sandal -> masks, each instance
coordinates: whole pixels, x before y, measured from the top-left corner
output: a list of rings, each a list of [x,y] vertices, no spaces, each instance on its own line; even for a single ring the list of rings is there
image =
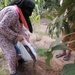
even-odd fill
[[[63,59],[65,61],[71,60],[70,59],[71,55],[65,55]]]
[[[59,58],[65,55],[66,54],[60,54],[60,53],[56,55],[56,58]]]

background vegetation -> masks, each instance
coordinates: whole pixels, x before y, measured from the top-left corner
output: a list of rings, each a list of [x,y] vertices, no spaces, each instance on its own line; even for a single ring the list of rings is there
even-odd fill
[[[56,34],[57,39],[56,37],[56,40],[51,43],[49,50],[48,49],[46,53],[45,51],[46,58],[47,56],[46,62],[49,66],[49,62],[52,57],[52,51],[60,49],[61,50],[63,50],[70,49],[66,46],[65,45],[66,43],[70,43],[75,41],[75,40],[69,41],[70,42],[60,43],[60,42],[63,38],[69,35],[74,34],[75,34],[75,33],[72,33],[72,31],[75,25],[75,0],[62,0],[64,1],[60,0],[33,0],[35,3],[35,9],[31,17],[30,17],[33,24],[34,25],[38,20],[40,25],[40,19],[44,17],[49,19],[50,20],[50,24],[48,26],[48,33],[51,37],[52,39]],[[75,75],[75,64],[67,64],[69,65],[65,65],[64,68],[63,68],[61,73],[64,75]],[[14,0],[1,0],[0,3],[0,9],[1,9],[6,6],[12,1]],[[65,29],[67,34],[61,38],[62,37],[58,37],[61,35],[61,31],[64,26],[64,30]],[[70,29],[69,23],[72,23],[72,27]],[[68,17],[68,22],[66,22],[66,20]],[[53,31],[56,29],[56,32]]]

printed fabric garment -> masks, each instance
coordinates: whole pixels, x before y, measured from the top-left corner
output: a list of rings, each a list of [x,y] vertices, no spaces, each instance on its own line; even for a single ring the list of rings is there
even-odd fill
[[[0,11],[0,46],[4,54],[5,58],[7,61],[8,66],[10,74],[11,73],[12,74],[16,72],[16,51],[14,47],[14,40],[16,39],[17,35],[24,33],[23,31],[23,27],[19,20],[19,16],[14,6],[8,6],[4,8]]]

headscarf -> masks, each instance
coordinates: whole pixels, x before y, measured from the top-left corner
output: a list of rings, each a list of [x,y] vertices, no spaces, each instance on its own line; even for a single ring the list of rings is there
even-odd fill
[[[32,0],[14,0],[13,2],[8,5],[17,5],[21,10],[24,16],[29,28],[30,32],[33,32],[33,30],[29,16],[31,16],[34,8],[35,6],[35,5]]]

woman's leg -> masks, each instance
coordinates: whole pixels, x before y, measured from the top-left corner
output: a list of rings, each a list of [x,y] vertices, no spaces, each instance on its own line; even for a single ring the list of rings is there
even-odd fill
[[[4,40],[1,45],[2,50],[4,54],[5,58],[7,62],[10,74],[12,74],[16,73],[16,51],[13,44],[9,41],[8,40]]]
[[[66,50],[63,50],[62,53],[64,56],[66,54]]]
[[[68,50],[67,55],[71,55],[71,50]]]
[[[70,60],[71,54],[71,50],[68,50],[68,51],[64,57],[63,60],[66,61]]]
[[[68,45],[68,46],[70,50],[69,49],[67,53],[65,57],[64,55],[64,60],[68,61],[70,59],[71,55],[71,51],[74,50],[75,50],[75,42],[73,42]],[[68,41],[72,41],[75,40],[75,34],[73,34],[70,36],[70,40]],[[73,32],[75,32],[75,29],[73,29]]]

